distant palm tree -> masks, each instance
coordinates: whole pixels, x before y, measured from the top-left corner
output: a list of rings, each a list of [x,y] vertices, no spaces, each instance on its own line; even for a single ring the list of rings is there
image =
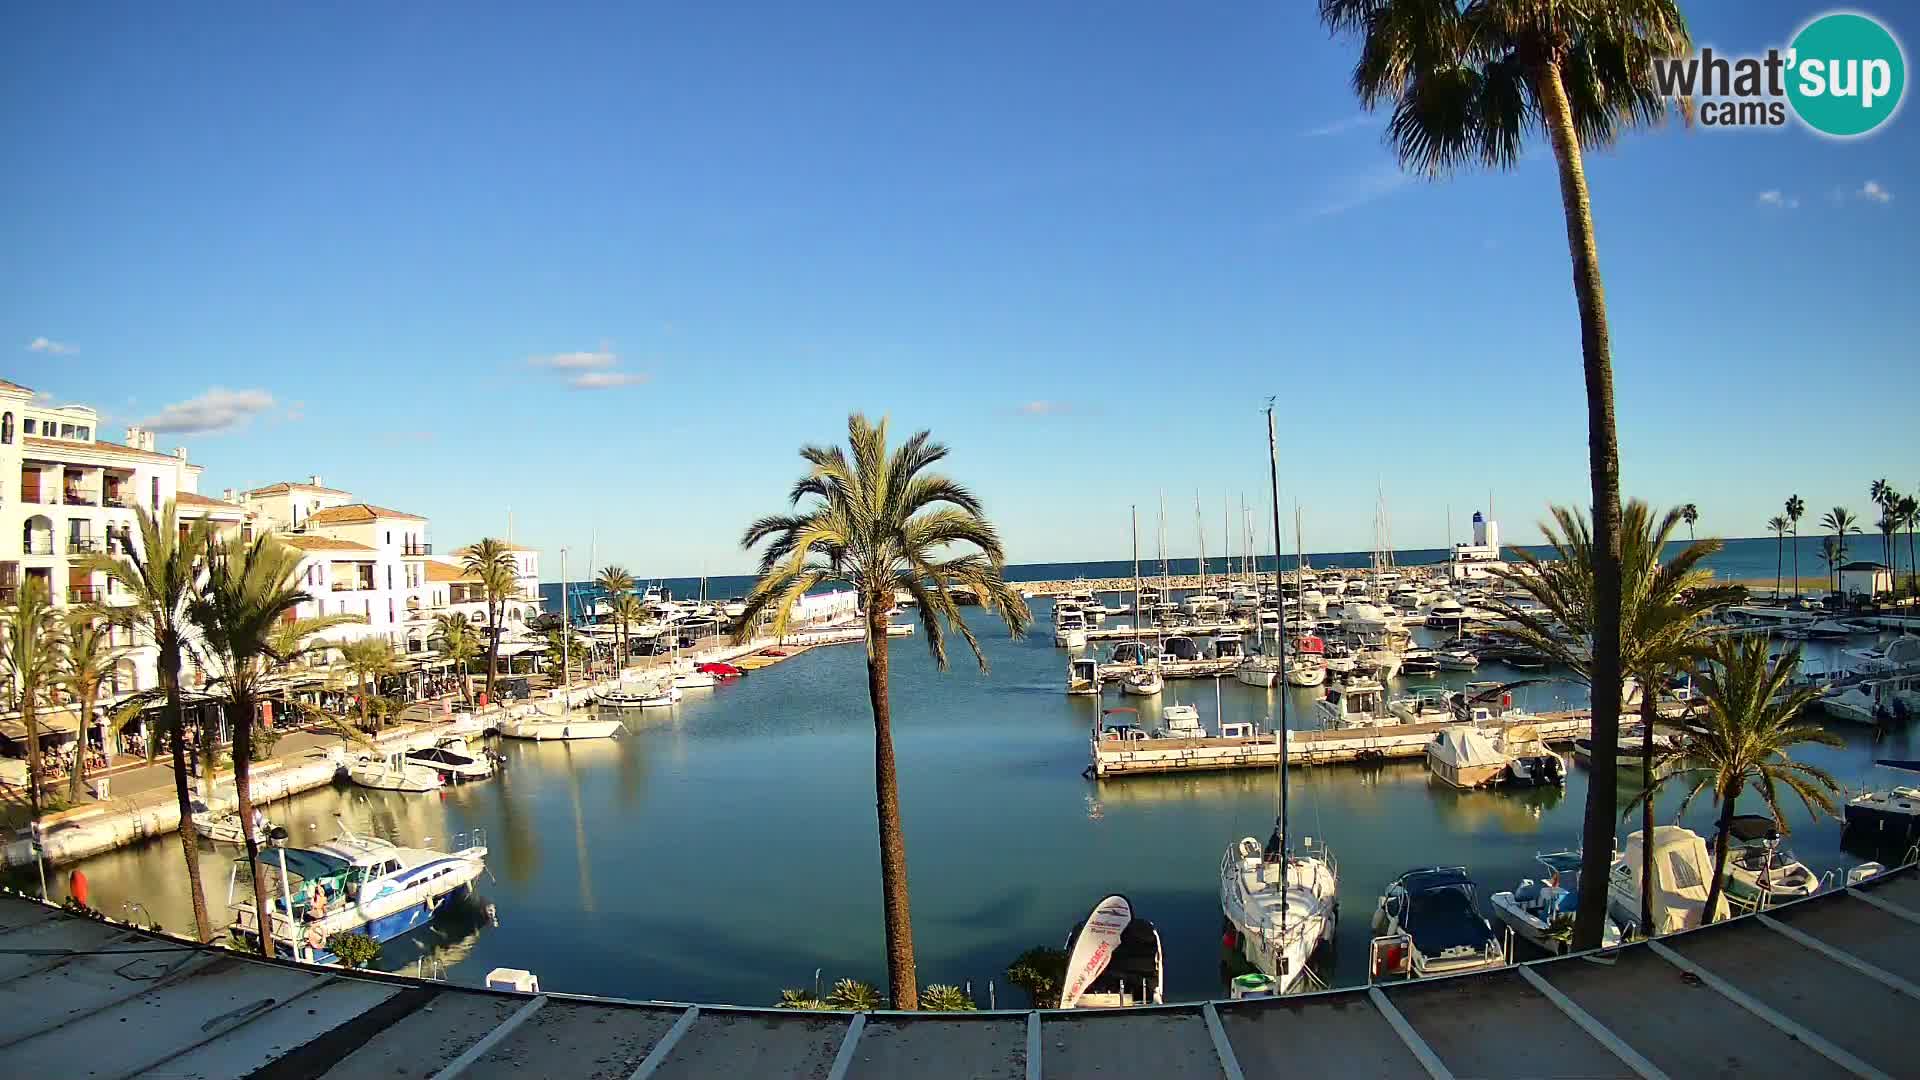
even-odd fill
[[[1777,515],[1768,520],[1767,527],[1776,534],[1776,583],[1774,594],[1777,603],[1779,597],[1784,566],[1784,537],[1789,524],[1786,518],[1782,515]]]
[[[621,649],[616,668],[616,673],[624,668],[631,657],[631,628],[643,622],[647,618],[645,607],[637,597],[628,592],[613,601],[610,608],[611,617],[617,621],[620,631]]]
[[[1684,18],[1674,0],[1591,0],[1587,3],[1544,4],[1534,0],[1483,0],[1462,4],[1415,0],[1319,0],[1320,20],[1333,30],[1356,33],[1363,39],[1351,83],[1363,107],[1392,106],[1386,135],[1402,166],[1433,177],[1474,165],[1505,171],[1519,167],[1529,135],[1544,134],[1556,164],[1582,340],[1595,547],[1595,600],[1600,644],[1594,658],[1593,736],[1597,745],[1613,746],[1619,723],[1620,660],[1616,652],[1621,616],[1622,512],[1608,321],[1583,154],[1588,149],[1610,147],[1625,130],[1664,118],[1670,104],[1653,79],[1654,58],[1689,54],[1692,46]],[[1589,785],[1584,838],[1591,851],[1611,844],[1617,799],[1613,784]],[[1573,941],[1582,949],[1600,946],[1604,922],[1603,898],[1582,903]],[[1691,117],[1690,100],[1678,99],[1679,114]]]
[[[633,576],[618,564],[605,567],[597,577],[596,584],[608,603],[610,612],[619,603],[620,599],[630,597],[635,585]],[[616,675],[624,665],[627,654],[624,647],[624,632],[616,643],[619,656],[615,666]]]
[[[905,847],[900,818],[897,770],[890,723],[888,618],[900,591],[915,598],[928,646],[938,667],[946,668],[945,633],[959,632],[984,672],[987,663],[975,635],[959,611],[955,591],[966,589],[985,608],[998,614],[1016,636],[1032,621],[1025,603],[1004,579],[1005,555],[998,535],[973,492],[930,469],[948,454],[925,430],[889,450],[886,420],[874,424],[856,412],[848,420],[849,448],[806,446],[799,452],[810,468],[790,491],[797,513],[763,517],[747,528],[741,544],[750,551],[764,543],[758,576],[735,634],[743,642],[762,615],[771,613],[775,639],[783,636],[796,603],[813,588],[832,582],[850,583],[865,614],[869,697],[875,726],[875,778],[890,995],[896,1009],[916,1009],[918,1000]]]
[[[38,821],[42,807],[41,734],[38,718],[41,705],[50,703],[50,693],[59,680],[65,645],[63,627],[53,607],[46,584],[39,577],[28,577],[20,587],[15,604],[6,614],[4,648],[0,650],[0,669],[5,671],[13,706],[19,710],[27,744],[28,785],[31,819]]]
[[[1897,511],[1901,498],[1900,494],[1887,479],[1882,478],[1871,483],[1869,489],[1870,500],[1881,510],[1880,520],[1876,524],[1877,529],[1883,533],[1883,554],[1890,572],[1890,580],[1897,583],[1897,564],[1894,552],[1893,537],[1900,527]]]
[[[1897,512],[1901,521],[1908,532],[1909,546],[1909,593],[1920,593],[1920,559],[1916,559],[1915,542],[1916,527],[1920,527],[1920,499],[1913,495],[1904,495],[1899,500]]]
[[[1821,525],[1834,533],[1834,544],[1828,550],[1830,571],[1833,575],[1830,584],[1830,591],[1839,592],[1838,569],[1847,560],[1848,550],[1845,536],[1849,533],[1861,533],[1855,518],[1845,507],[1835,507],[1822,518]]]
[[[134,545],[124,545],[122,556],[93,555],[81,563],[88,572],[100,572],[119,586],[125,601],[115,606],[116,617],[128,621],[136,636],[155,646],[158,687],[135,694],[121,705],[123,710],[162,704],[160,732],[168,740],[179,816],[179,834],[198,939],[210,942],[213,932],[200,873],[197,831],[192,822],[193,804],[185,739],[185,716],[181,679],[184,661],[196,658],[189,637],[187,607],[196,594],[201,573],[200,562],[211,537],[210,525],[203,517],[183,526],[178,519],[176,503],[168,501],[157,515],[142,507],[133,507],[140,540]]]
[[[1798,567],[1798,540],[1797,525],[1806,508],[1804,501],[1797,493],[1789,496],[1784,505],[1785,513],[1790,522],[1794,544],[1794,564],[1795,597],[1800,595],[1800,577]]]
[[[1844,746],[1843,739],[1800,717],[1821,692],[1817,688],[1792,685],[1801,657],[1797,647],[1782,652],[1777,661],[1769,658],[1770,641],[1762,636],[1716,636],[1695,681],[1703,707],[1693,741],[1662,756],[1662,767],[1679,766],[1679,770],[1661,781],[1690,784],[1679,808],[1681,814],[1703,793],[1710,794],[1720,807],[1715,836],[1715,864],[1703,921],[1712,921],[1719,905],[1735,803],[1742,790],[1749,787],[1764,800],[1769,816],[1784,829],[1780,787],[1797,795],[1808,810],[1831,815],[1836,807],[1831,794],[1839,790],[1838,782],[1824,769],[1791,759],[1789,750],[1804,743]]]
[[[105,685],[113,680],[119,661],[130,651],[113,643],[107,613],[97,607],[86,606],[69,610],[66,622],[66,645],[59,657],[57,683],[79,703],[80,736],[70,777],[68,802],[76,805],[83,795],[90,728]]]
[[[486,649],[488,661],[484,693],[488,703],[493,705],[498,669],[498,658],[505,603],[517,590],[517,564],[511,550],[504,541],[493,538],[486,538],[464,550],[463,567],[466,574],[478,579],[481,585],[486,607],[488,634]]]
[[[346,672],[354,678],[361,728],[377,732],[382,725],[380,716],[372,712],[372,699],[379,694],[379,679],[394,672],[399,668],[391,645],[384,637],[364,637],[340,644],[339,649]]]
[[[1653,784],[1651,768],[1659,693],[1670,674],[1686,667],[1704,649],[1710,630],[1703,617],[1719,606],[1738,602],[1746,591],[1740,586],[1712,586],[1712,573],[1699,565],[1723,546],[1720,540],[1693,541],[1670,561],[1661,557],[1684,515],[1684,508],[1672,509],[1656,520],[1646,503],[1631,499],[1623,508],[1622,619],[1620,650],[1624,669],[1638,682],[1643,733],[1643,787]],[[1593,541],[1585,516],[1575,509],[1554,507],[1555,522],[1541,526],[1554,558],[1547,562],[1524,549],[1514,549],[1526,571],[1509,576],[1544,612],[1496,600],[1494,606],[1515,624],[1514,635],[1569,668],[1591,687],[1594,676],[1589,642],[1594,641]],[[1583,856],[1583,873],[1607,874],[1610,842],[1590,861]],[[1643,845],[1642,881],[1649,888],[1652,881],[1652,845]],[[1641,925],[1652,926],[1651,894],[1643,889]],[[1645,834],[1651,837],[1655,810],[1651,798],[1643,804]],[[1615,767],[1597,760],[1602,748],[1595,742],[1596,770]]]
[[[1689,530],[1690,543],[1694,538],[1694,528],[1699,516],[1697,505],[1692,503],[1688,503],[1681,506],[1679,511],[1681,519],[1685,522]]]
[[[250,540],[237,531],[223,541],[207,546],[206,582],[188,606],[187,615],[220,670],[208,687],[223,703],[233,732],[232,757],[238,815],[250,867],[258,860],[260,839],[255,833],[252,810],[251,768],[256,756],[254,736],[263,697],[263,682],[276,658],[272,652],[279,626],[291,620],[299,605],[314,599],[298,586],[303,554],[266,532]],[[266,877],[252,873],[260,952],[273,955]],[[342,615],[308,620],[316,630],[360,618]]]
[[[435,617],[435,628],[431,636],[443,642],[442,651],[455,670],[459,672],[463,702],[471,706],[472,698],[469,668],[471,661],[479,655],[480,649],[470,623],[462,616],[451,614],[442,614]]]

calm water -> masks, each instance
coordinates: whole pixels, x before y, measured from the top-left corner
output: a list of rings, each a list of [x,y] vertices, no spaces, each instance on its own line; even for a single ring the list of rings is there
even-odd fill
[[[382,967],[411,970],[424,952],[454,981],[476,983],[495,965],[531,968],[549,989],[644,998],[769,1003],[780,989],[851,974],[884,983],[871,770],[871,734],[861,649],[831,646],[633,719],[630,738],[599,744],[507,744],[504,776],[438,797],[325,788],[271,808],[299,841],[330,837],[336,811],[358,828],[413,843],[483,827],[493,850],[482,896],[497,909],[497,927],[477,915],[447,916],[412,939],[388,944]],[[1004,966],[1027,946],[1058,942],[1103,894],[1122,891],[1163,930],[1173,997],[1220,995],[1217,866],[1228,841],[1271,829],[1277,783],[1273,772],[1084,781],[1088,733],[1100,704],[1062,694],[1065,654],[1041,631],[1020,642],[989,631],[977,611],[993,668],[985,677],[968,665],[937,674],[920,638],[894,640],[894,699],[921,982],[973,982],[984,1005],[986,980],[998,982],[1001,1005],[1022,1003],[1004,984]],[[1294,830],[1329,840],[1340,864],[1344,920],[1327,972],[1335,983],[1363,982],[1368,918],[1381,887],[1413,865],[1465,862],[1489,894],[1531,874],[1534,853],[1576,845],[1588,774],[1576,765],[1565,793],[1459,793],[1430,783],[1418,762],[1373,769],[1335,767],[1294,773]],[[191,924],[172,837],[86,863],[97,904],[112,912],[136,898],[170,929]],[[1860,861],[1840,851],[1837,822],[1811,822],[1795,807],[1794,848],[1819,872]],[[1868,777],[1874,749],[1858,731],[1842,728],[1848,748],[1807,754],[1853,784]],[[1229,680],[1219,685],[1226,718],[1266,718],[1278,700]],[[1193,702],[1213,722],[1215,685],[1183,681],[1158,703]],[[1523,687],[1521,703],[1542,710],[1582,699],[1576,687]],[[215,907],[227,896],[225,860],[204,862]],[[1878,748],[1882,754],[1920,758],[1920,740],[1906,732]],[[1699,806],[1687,822],[1704,833],[1711,810]],[[1518,677],[1489,664],[1475,678]],[[1313,692],[1295,691],[1293,709],[1303,709]]]

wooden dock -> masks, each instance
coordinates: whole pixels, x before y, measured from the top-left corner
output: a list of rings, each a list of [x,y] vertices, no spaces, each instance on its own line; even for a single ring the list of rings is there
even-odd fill
[[[1277,767],[1280,749],[1277,732],[1256,738],[1150,739],[1127,742],[1092,740],[1091,773],[1096,778],[1148,773],[1176,773]],[[1434,733],[1455,725],[1451,722],[1395,725],[1387,727],[1347,730],[1293,731],[1287,741],[1289,765],[1299,767],[1421,757]],[[1541,741],[1567,744],[1590,733],[1591,719],[1585,711],[1536,714],[1531,723]]]

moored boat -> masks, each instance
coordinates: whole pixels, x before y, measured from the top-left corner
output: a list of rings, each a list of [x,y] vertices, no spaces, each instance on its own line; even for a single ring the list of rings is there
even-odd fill
[[[1058,1005],[1062,1008],[1110,1008],[1164,1003],[1164,957],[1160,934],[1151,922],[1136,915],[1126,897],[1114,894],[1103,899],[1085,921],[1076,926],[1066,939],[1068,957]]]
[[[1486,918],[1476,908],[1476,885],[1463,865],[1410,870],[1394,881],[1378,901],[1372,924],[1376,939],[1375,953],[1399,960],[1393,966],[1416,978],[1498,968],[1508,963],[1505,951]],[[1394,958],[1394,947],[1404,948],[1406,953]]]
[[[363,753],[351,760],[346,767],[347,776],[354,784],[373,789],[417,793],[436,790],[443,786],[440,770],[409,761],[405,753],[396,751],[384,754]]]
[[[1540,879],[1524,878],[1515,889],[1490,894],[1489,904],[1495,918],[1521,939],[1551,954],[1559,954],[1570,950],[1572,925],[1578,908],[1581,855],[1576,851],[1559,851],[1535,856],[1546,870]],[[1603,947],[1619,944],[1621,937],[1619,925],[1609,917],[1603,932]]]

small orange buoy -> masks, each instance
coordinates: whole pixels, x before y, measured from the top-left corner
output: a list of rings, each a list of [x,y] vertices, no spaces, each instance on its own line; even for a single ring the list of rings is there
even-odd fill
[[[83,906],[89,906],[89,884],[83,871],[76,869],[69,874],[69,892],[72,898]]]

